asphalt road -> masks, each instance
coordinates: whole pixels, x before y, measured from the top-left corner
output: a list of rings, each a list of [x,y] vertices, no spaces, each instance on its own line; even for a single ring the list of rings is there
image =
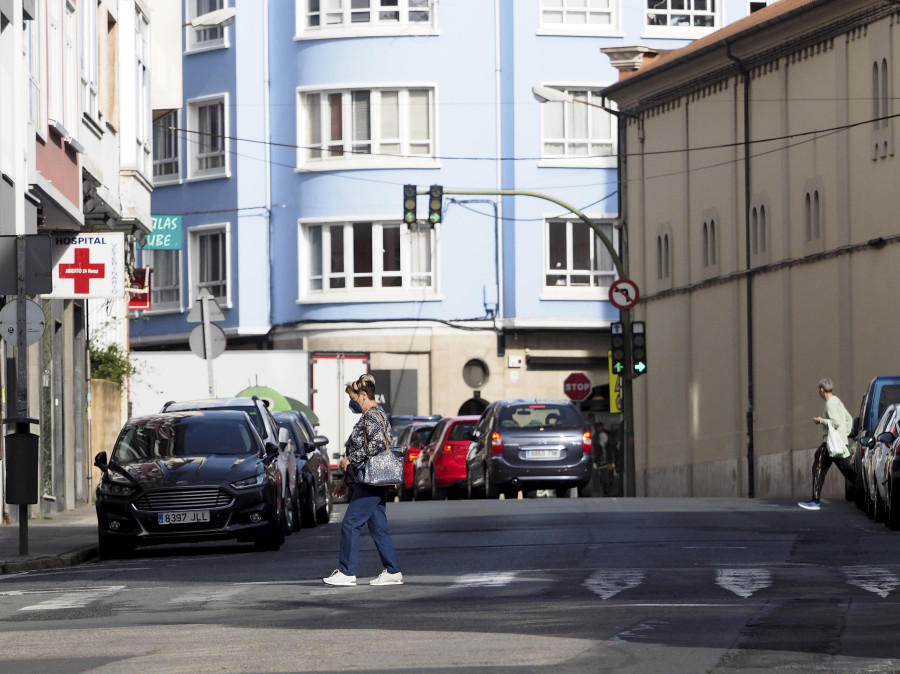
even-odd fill
[[[542,499],[390,504],[389,518],[407,581],[402,587],[327,588],[321,581],[337,564],[338,522],[293,534],[279,552],[256,552],[239,544],[141,550],[135,558],[0,577],[0,671],[21,672],[393,671],[550,672],[663,672],[798,671],[886,672],[900,670],[900,618],[896,590],[900,582],[900,535],[866,519],[852,504],[831,501],[819,512],[806,512],[787,502],[728,499]],[[359,578],[363,583],[380,571],[377,555],[365,536]]]

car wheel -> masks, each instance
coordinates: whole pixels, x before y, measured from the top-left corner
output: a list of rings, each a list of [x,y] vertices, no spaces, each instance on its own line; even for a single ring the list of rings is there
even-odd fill
[[[884,501],[881,497],[880,493],[876,487],[874,503],[874,509],[873,518],[875,522],[881,522],[884,520],[885,510],[885,505]]]
[[[291,508],[292,512],[292,530],[296,532],[300,531],[305,526],[309,526],[303,520],[301,512],[301,505],[300,488],[298,484],[294,492],[294,496],[292,500]]]
[[[868,488],[866,488],[864,496],[865,504],[865,510],[866,516],[870,519],[874,519],[874,502],[870,497]]]
[[[287,537],[293,533],[294,527],[294,518],[293,499],[289,493],[282,500],[282,525],[284,536]]]
[[[499,499],[501,492],[499,486],[492,481],[489,471],[485,469],[484,477],[485,493],[487,499]]]
[[[134,552],[135,546],[118,541],[111,540],[101,535],[98,538],[98,554],[101,560],[108,560],[126,557]]]
[[[431,475],[431,496],[432,500],[445,500],[447,495],[445,489],[442,489],[437,486],[437,481],[435,473],[432,468]]]
[[[471,475],[467,468],[466,489],[467,497],[470,499],[480,499],[485,497],[485,493],[483,488],[476,488],[472,482]]]
[[[309,486],[305,490],[305,497],[302,502],[301,509],[302,514],[301,518],[304,526],[312,528],[317,525],[316,509],[315,505],[314,496],[310,491]]]
[[[333,500],[329,491],[326,495],[325,504],[316,510],[316,520],[318,524],[326,524],[330,522],[331,516],[333,509]]]
[[[900,494],[897,493],[897,485],[892,482],[889,485],[886,518],[886,523],[889,528],[894,531],[900,529],[900,498]]]
[[[554,490],[557,498],[569,498],[571,495],[571,490],[570,486],[565,488],[557,488]],[[581,495],[579,489],[579,496]]]

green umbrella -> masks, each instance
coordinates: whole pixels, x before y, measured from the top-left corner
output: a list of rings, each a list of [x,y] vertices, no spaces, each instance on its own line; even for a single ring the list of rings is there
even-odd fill
[[[274,389],[264,386],[254,386],[245,389],[236,394],[236,397],[250,397],[255,395],[267,403],[270,411],[288,411],[292,409],[291,405],[285,397]]]

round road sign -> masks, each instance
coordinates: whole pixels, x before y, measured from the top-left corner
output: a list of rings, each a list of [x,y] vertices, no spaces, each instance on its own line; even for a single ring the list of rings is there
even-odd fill
[[[610,302],[618,309],[623,310],[632,308],[638,301],[640,295],[636,283],[628,279],[617,279],[610,287],[609,292]]]
[[[214,323],[207,323],[210,330],[210,346],[211,358],[214,359],[223,353],[225,350],[227,339],[225,334],[221,327]],[[200,358],[204,358],[205,350],[203,330],[203,323],[193,329],[189,336],[189,345],[192,352]]]
[[[25,344],[30,345],[39,340],[43,333],[46,323],[45,315],[39,304],[29,300],[25,300],[25,321],[24,330]],[[17,346],[18,331],[17,310],[17,302],[13,301],[5,305],[0,311],[0,336],[11,345]]]

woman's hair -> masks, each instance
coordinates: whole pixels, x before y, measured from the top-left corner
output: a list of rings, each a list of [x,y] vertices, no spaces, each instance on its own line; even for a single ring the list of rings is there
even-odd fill
[[[365,392],[368,398],[374,400],[375,396],[375,378],[369,374],[362,374],[356,381],[352,382],[345,387],[345,392],[349,394],[352,393],[357,396],[360,392]]]
[[[822,388],[826,392],[833,392],[833,381],[829,378],[822,378],[818,383],[818,388]]]

